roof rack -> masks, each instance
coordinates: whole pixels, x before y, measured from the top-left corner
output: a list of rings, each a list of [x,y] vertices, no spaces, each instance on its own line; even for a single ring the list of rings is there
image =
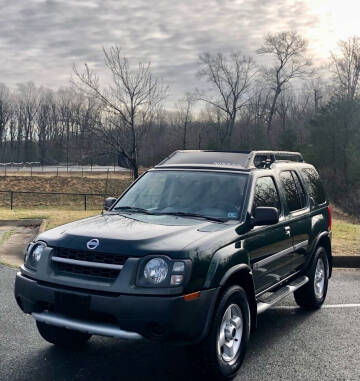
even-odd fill
[[[222,151],[200,150],[178,150],[171,154],[157,165],[156,168],[180,167],[203,168],[215,167],[236,169],[241,170],[247,170],[255,168],[270,168],[271,164],[277,161],[285,161],[304,162],[303,158],[301,154],[297,152],[281,151],[272,151],[268,150],[260,151]]]
[[[302,154],[298,152],[284,151],[252,151],[252,162],[255,168],[269,168],[273,162],[280,161],[304,162]]]

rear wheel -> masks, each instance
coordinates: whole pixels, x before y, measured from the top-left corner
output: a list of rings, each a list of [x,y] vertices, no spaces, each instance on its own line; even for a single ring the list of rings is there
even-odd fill
[[[224,292],[220,299],[215,311],[212,325],[208,335],[203,342],[196,346],[193,346],[192,360],[201,374],[208,377],[213,380],[229,380],[235,377],[243,361],[250,333],[250,310],[246,292],[240,286],[232,286]]]
[[[57,346],[66,347],[66,348],[77,347],[84,345],[91,337],[91,335],[77,331],[67,329],[50,325],[36,321],[37,327],[40,334],[45,340]]]
[[[294,293],[295,300],[298,305],[304,308],[309,309],[317,309],[321,307],[325,300],[327,293],[329,272],[329,268],[328,259],[326,251],[323,247],[319,247],[316,252],[314,258],[313,262],[307,274],[306,274],[309,278],[309,282],[302,287]]]

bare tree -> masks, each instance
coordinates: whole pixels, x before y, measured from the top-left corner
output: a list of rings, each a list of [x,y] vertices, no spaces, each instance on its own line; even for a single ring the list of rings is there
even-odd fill
[[[77,93],[73,89],[69,88],[63,88],[58,91],[57,95],[58,101],[58,114],[61,130],[61,140],[63,140],[62,144],[66,146],[66,162],[68,167],[71,158],[70,154],[72,145],[76,143],[75,140],[79,126],[79,115],[82,104],[82,101]]]
[[[341,92],[345,94],[349,99],[353,99],[356,93],[358,86],[360,71],[360,37],[354,36],[346,40],[342,40],[338,42],[339,50],[339,54],[331,53],[331,69],[335,76],[335,80]]]
[[[178,125],[182,128],[182,149],[187,149],[187,143],[188,127],[192,120],[192,108],[194,103],[194,99],[193,94],[187,93],[184,98],[179,100],[176,105],[176,117]]]
[[[5,151],[2,149],[3,140],[5,140],[6,133],[6,129],[12,115],[13,108],[11,100],[10,92],[9,90],[4,84],[0,83],[0,152],[1,152]]]
[[[231,136],[238,112],[248,103],[249,96],[248,91],[251,81],[256,73],[255,63],[251,57],[241,55],[240,52],[234,52],[226,56],[221,53],[214,55],[208,53],[204,53],[199,56],[201,67],[198,74],[209,83],[213,97],[205,95],[199,94],[198,98],[203,101],[215,107],[222,114],[225,124],[225,128],[220,136],[221,144],[227,137]]]
[[[283,132],[286,130],[289,110],[291,103],[293,103],[293,98],[291,92],[290,95],[285,93],[287,91],[283,91],[279,96],[278,105],[276,112],[280,120],[281,128]]]
[[[306,56],[307,48],[307,41],[300,36],[297,32],[283,32],[275,34],[268,34],[265,39],[264,44],[257,51],[258,54],[265,55],[269,55],[273,58],[274,64],[269,68],[264,68],[264,74],[266,81],[270,84],[273,94],[267,119],[267,137],[271,141],[272,124],[274,115],[276,110],[276,105],[280,94],[289,82],[296,78],[303,79],[313,73],[311,72],[312,61]]]
[[[155,112],[166,96],[167,88],[158,79],[154,78],[151,72],[151,63],[139,62],[137,66],[131,66],[128,58],[122,56],[121,49],[116,46],[107,50],[103,49],[106,67],[110,70],[112,77],[112,83],[105,88],[101,88],[99,79],[95,72],[85,63],[85,70],[81,73],[75,65],[73,69],[75,76],[74,83],[87,94],[98,100],[103,106],[103,114],[102,122],[98,124],[97,131],[112,149],[119,155],[123,155],[128,161],[133,171],[134,178],[138,178],[138,149],[139,139],[145,128],[150,125]]]
[[[39,105],[39,89],[31,82],[23,84],[18,84],[18,95],[17,93],[18,101],[18,143],[23,139],[24,145],[24,155],[23,159],[26,161],[31,159],[32,151],[31,147],[34,140],[35,120],[38,111]]]
[[[49,138],[49,129],[51,125],[52,114],[51,109],[54,102],[53,97],[53,92],[50,90],[43,90],[40,95],[38,112],[36,116],[37,126],[37,133],[39,157],[41,164],[44,164],[46,157],[48,153],[46,147],[46,143]]]

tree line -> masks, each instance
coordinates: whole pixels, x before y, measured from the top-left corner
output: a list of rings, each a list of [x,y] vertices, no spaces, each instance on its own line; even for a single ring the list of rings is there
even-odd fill
[[[358,86],[360,71],[360,37],[354,37],[339,42],[337,52],[329,52],[329,60],[320,67],[313,62],[308,51],[308,42],[295,31],[267,35],[253,55],[246,55],[239,51],[224,53],[201,53],[198,59],[199,88],[189,90],[173,105],[167,101],[169,90],[165,82],[153,75],[151,63],[143,61],[134,63],[127,58],[117,46],[104,50],[104,63],[111,80],[104,84],[90,65],[74,66],[70,85],[56,91],[36,86],[32,83],[19,84],[12,92],[4,84],[0,84],[0,162],[39,161],[43,164],[67,163],[100,164],[116,164],[129,167],[137,178],[140,165],[151,166],[176,149],[210,149],[233,150],[264,149],[300,150],[306,159],[320,168],[331,198],[349,211],[360,210],[360,166],[357,160],[360,150],[360,102]]]

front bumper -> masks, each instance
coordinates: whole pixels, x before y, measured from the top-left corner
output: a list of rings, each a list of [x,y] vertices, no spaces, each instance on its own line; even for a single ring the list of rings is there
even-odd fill
[[[69,288],[37,281],[24,276],[19,271],[16,276],[15,289],[15,297],[21,309],[26,313],[31,313],[38,321],[40,315],[44,316],[48,313],[55,315],[59,318],[68,321],[67,328],[78,329],[74,323],[92,324],[95,328],[91,333],[96,334],[102,334],[97,328],[105,325],[132,333],[133,332],[151,340],[168,341],[179,343],[192,343],[200,341],[206,335],[209,328],[219,288],[200,291],[200,297],[193,300],[185,301],[183,296],[154,296],[130,295]],[[70,316],[57,309],[56,297],[58,293],[75,295],[89,299],[89,305],[86,317]],[[122,337],[110,334],[106,336]]]

